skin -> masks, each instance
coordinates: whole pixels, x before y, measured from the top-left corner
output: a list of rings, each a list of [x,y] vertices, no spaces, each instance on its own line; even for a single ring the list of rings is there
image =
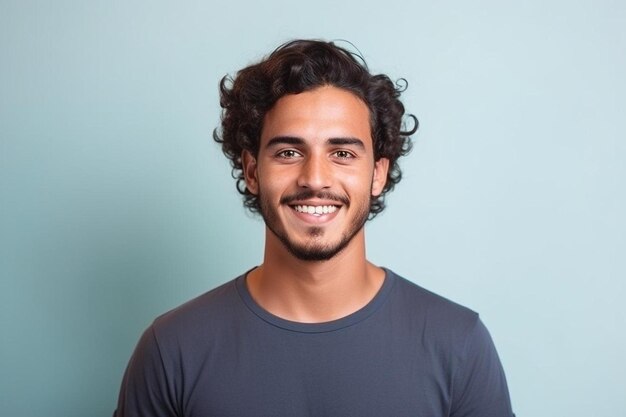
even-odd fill
[[[249,191],[259,196],[266,225],[264,263],[247,275],[247,285],[254,299],[269,312],[285,319],[301,322],[323,322],[337,319],[353,313],[367,304],[380,288],[384,279],[384,271],[366,260],[364,223],[368,215],[371,196],[379,196],[385,184],[389,162],[384,158],[374,161],[369,112],[365,103],[352,93],[332,86],[323,86],[307,92],[282,97],[266,115],[261,135],[259,154],[255,157],[245,150],[242,155],[246,184]],[[325,206],[327,212],[312,214],[307,211],[309,206]]]

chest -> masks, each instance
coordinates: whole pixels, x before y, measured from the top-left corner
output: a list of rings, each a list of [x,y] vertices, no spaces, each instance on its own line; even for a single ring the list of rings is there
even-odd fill
[[[449,360],[441,357],[441,353],[421,344],[418,337],[408,334],[397,334],[392,330],[373,334],[356,328],[321,334],[305,334],[277,331],[273,334],[248,332],[235,332],[220,337],[200,351],[183,355],[181,361],[185,378],[182,385],[183,408],[186,416],[275,416],[279,415],[300,416],[445,416],[449,407],[451,375],[444,364]]]

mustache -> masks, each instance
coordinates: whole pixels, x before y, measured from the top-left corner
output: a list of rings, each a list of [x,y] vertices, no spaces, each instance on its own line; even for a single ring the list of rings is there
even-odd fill
[[[328,191],[301,190],[295,193],[281,198],[280,203],[288,205],[292,203],[300,200],[304,200],[316,198],[324,200],[336,201],[344,205],[349,205],[350,201],[347,196],[338,194]]]

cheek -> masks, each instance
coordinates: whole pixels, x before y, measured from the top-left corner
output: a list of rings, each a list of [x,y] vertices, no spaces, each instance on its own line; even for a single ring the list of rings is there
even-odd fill
[[[368,199],[372,190],[372,186],[371,175],[365,175],[361,174],[361,175],[350,177],[352,176],[345,176],[343,182],[345,190],[349,193],[354,195],[355,197],[362,194],[367,195]]]
[[[266,173],[259,178],[259,187],[260,191],[264,196],[264,198],[271,200],[279,200],[282,194],[288,188],[288,184],[284,175],[282,175],[275,173]]]

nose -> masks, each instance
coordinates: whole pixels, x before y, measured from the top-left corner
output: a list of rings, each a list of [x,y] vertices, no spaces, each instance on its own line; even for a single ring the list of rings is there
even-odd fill
[[[330,187],[332,182],[331,168],[328,161],[322,156],[312,155],[308,155],[300,166],[301,168],[297,182],[299,187],[307,188],[315,190],[319,190]]]

